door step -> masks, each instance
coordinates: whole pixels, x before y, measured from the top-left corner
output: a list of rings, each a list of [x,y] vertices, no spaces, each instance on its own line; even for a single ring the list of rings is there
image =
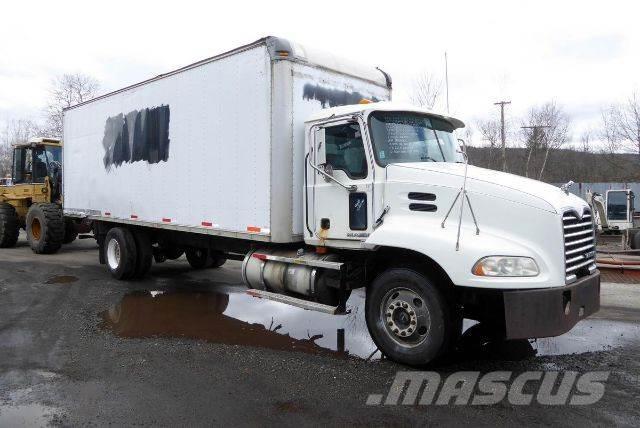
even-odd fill
[[[305,309],[334,315],[338,313],[338,307],[305,300],[281,294],[257,289],[250,289],[245,292],[254,297],[262,298],[286,304]]]

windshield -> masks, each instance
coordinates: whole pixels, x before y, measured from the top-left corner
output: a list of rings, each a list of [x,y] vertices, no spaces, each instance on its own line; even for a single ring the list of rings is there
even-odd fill
[[[379,111],[371,114],[370,119],[371,132],[377,163],[383,167],[391,163],[426,162],[456,162],[456,141],[452,133],[454,129],[450,123],[440,119],[422,114],[405,112],[385,112]]]
[[[627,195],[626,191],[613,191],[607,193],[607,216],[609,220],[627,220]]]
[[[62,149],[61,147],[53,146],[45,146],[45,149],[47,153],[48,162],[55,161],[59,163],[62,163]]]

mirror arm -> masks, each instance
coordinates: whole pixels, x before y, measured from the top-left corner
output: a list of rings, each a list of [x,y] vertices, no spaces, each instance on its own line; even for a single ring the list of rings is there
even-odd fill
[[[355,185],[346,185],[342,183],[330,175],[320,169],[316,166],[312,164],[310,158],[308,161],[310,167],[323,176],[328,179],[334,182],[349,192],[353,192],[357,191],[357,186]]]

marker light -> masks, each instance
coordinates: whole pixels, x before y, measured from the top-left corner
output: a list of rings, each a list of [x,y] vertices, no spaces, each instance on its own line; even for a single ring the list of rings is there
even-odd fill
[[[502,277],[531,277],[539,275],[539,268],[533,259],[528,257],[506,256],[490,256],[480,259],[474,266],[472,270],[472,274],[479,276]]]

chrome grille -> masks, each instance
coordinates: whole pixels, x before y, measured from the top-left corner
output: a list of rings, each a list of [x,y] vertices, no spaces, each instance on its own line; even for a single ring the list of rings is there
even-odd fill
[[[580,276],[587,275],[595,264],[596,254],[594,229],[591,212],[588,208],[585,208],[582,217],[579,217],[577,213],[573,211],[566,211],[563,215],[563,221],[565,252],[565,260],[566,278],[567,282],[572,282]]]

